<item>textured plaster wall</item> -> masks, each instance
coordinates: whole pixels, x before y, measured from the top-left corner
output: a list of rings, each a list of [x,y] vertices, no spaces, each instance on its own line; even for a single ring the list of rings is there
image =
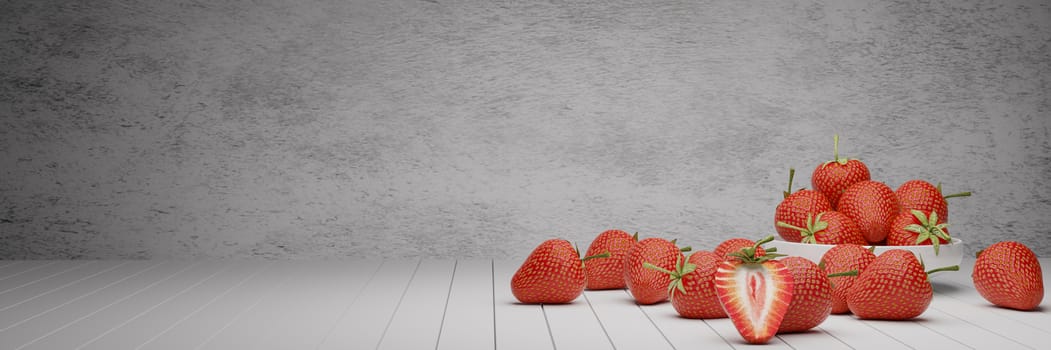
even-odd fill
[[[1000,239],[1026,240],[1041,256],[1051,256],[1051,47],[1051,6],[1045,1],[452,1],[266,0],[254,1],[13,1],[0,4],[0,258],[158,258],[523,257],[541,240],[557,236],[584,243],[606,228],[620,228],[704,248],[734,236],[757,237],[773,233],[772,217],[791,166],[800,169],[796,181],[807,187],[813,167],[832,157],[832,134],[842,135],[841,153],[867,161],[874,177],[894,187],[913,177],[943,183],[947,192],[974,191],[973,197],[950,200],[950,230],[973,251]]]

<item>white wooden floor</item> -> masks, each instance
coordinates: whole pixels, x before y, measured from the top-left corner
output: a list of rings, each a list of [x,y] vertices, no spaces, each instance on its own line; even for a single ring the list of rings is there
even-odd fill
[[[548,349],[724,349],[752,347],[742,342],[729,320],[689,320],[678,317],[669,303],[647,306],[636,306],[625,291],[589,291],[572,304],[547,306],[517,305],[509,289],[509,280],[520,262],[480,260],[392,260],[380,261],[0,261],[0,349]],[[929,310],[918,319],[907,321],[860,321],[850,316],[832,316],[813,332],[777,336],[764,349],[907,349],[911,348],[1046,349],[1051,333],[1051,297],[1037,312],[1019,312],[992,307],[977,294],[970,281],[971,260],[965,260],[963,270],[935,278],[936,295]],[[1051,259],[1041,259],[1045,280],[1050,280]]]

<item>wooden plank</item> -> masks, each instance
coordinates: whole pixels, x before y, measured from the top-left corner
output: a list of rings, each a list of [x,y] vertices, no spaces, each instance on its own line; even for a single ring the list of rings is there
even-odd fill
[[[243,273],[248,277],[235,284],[203,305],[199,306],[167,329],[160,332],[154,337],[146,341],[140,348],[145,349],[193,349],[200,345],[239,315],[256,303],[273,285],[279,278],[273,275],[273,270],[274,263],[261,263],[255,262],[242,267],[249,269]]]
[[[448,302],[438,344],[438,349],[489,349],[495,347],[494,320],[493,262],[489,260],[458,260],[449,293]]]
[[[1037,328],[1020,321],[992,312],[998,308],[992,306],[963,302],[955,298],[942,295],[936,295],[932,302],[930,307],[950,315],[962,321],[990,331],[990,332],[1032,348],[1042,348],[1046,347],[1047,334]]]
[[[139,261],[123,265],[119,268],[81,283],[74,285],[20,306],[26,306],[32,308],[31,312],[24,313],[14,310],[0,314],[4,318],[6,326],[0,330],[0,344],[5,344],[12,348],[21,347],[38,339],[68,324],[77,318],[92,311],[101,304],[93,303],[100,296],[104,295],[114,287],[160,265],[154,262]],[[90,307],[84,307],[86,302]]]
[[[311,261],[306,262],[284,262],[281,267],[286,278],[278,283],[274,290],[206,341],[201,347],[205,349],[230,349],[234,348],[255,349],[316,349],[340,317],[342,313],[358,296],[365,284],[377,271],[380,261]],[[387,292],[400,294],[401,289]],[[374,320],[372,322],[386,322]]]
[[[120,348],[137,349],[176,325],[195,311],[248,277],[255,270],[256,263],[212,261],[206,263],[214,272],[208,276],[186,287],[173,295],[129,318],[117,326],[84,344],[80,349],[115,349]]]
[[[496,349],[519,349],[523,350],[542,349],[553,349],[552,339],[544,316],[544,312],[539,305],[532,305],[522,304],[514,297],[510,288],[510,282],[513,275],[517,270],[521,263],[497,259],[494,263],[494,308]]]
[[[781,334],[775,336],[794,349],[851,349],[853,348],[827,332],[819,326],[804,332]]]
[[[378,349],[429,349],[436,348],[441,329],[442,321],[445,315],[445,306],[456,265],[456,260],[422,261],[416,270],[389,324],[383,332],[384,337],[380,341]]]
[[[692,348],[705,349],[732,349],[732,346],[710,327],[704,320],[683,318],[677,313],[670,303],[663,303],[640,308],[662,333],[669,343],[676,349],[688,349]]]
[[[583,297],[579,297],[571,303],[559,305],[542,305],[541,308],[547,321],[552,341],[556,349],[613,349],[613,345],[588,302]]]
[[[1028,347],[1011,339],[1002,336],[944,312],[936,308],[931,307],[923,315],[924,320],[919,324],[947,337],[958,341],[970,347],[980,349],[996,349],[1000,350],[1017,349],[1028,349]]]
[[[823,332],[827,333],[854,349],[863,350],[877,350],[910,349],[908,345],[894,338],[889,337],[878,330],[860,321],[852,315],[848,314],[842,315],[831,315],[819,326]]]
[[[30,299],[26,299],[19,303],[8,306],[0,311],[0,333],[71,302],[77,298],[96,292],[108,285],[155,265],[141,262],[134,264],[124,262],[94,273],[84,270],[84,276],[63,286],[39,293]]]
[[[915,319],[907,320],[861,320],[861,322],[868,324],[882,333],[894,338],[911,347],[916,348],[952,349],[956,349],[967,346],[957,340],[936,332],[929,328],[922,326],[928,322],[926,318],[926,312]]]
[[[3,281],[8,278],[25,272],[30,270],[48,265],[57,263],[57,261],[35,260],[29,261],[14,261],[0,268],[0,290],[7,288],[1,288],[7,283]]]
[[[786,343],[776,336],[771,339],[765,344],[750,344],[745,341],[735,327],[730,319],[729,318],[717,319],[705,320],[714,331],[723,339],[736,349],[792,349]]]
[[[83,266],[95,263],[91,261],[59,261],[52,264],[46,264],[25,270],[6,278],[0,282],[0,307],[5,307],[9,305],[14,304],[23,300],[8,294],[27,287],[27,285],[31,285],[63,273],[67,273]]]
[[[981,296],[974,287],[971,275],[973,268],[974,259],[964,259],[960,271],[949,273],[932,280],[936,295],[954,298],[966,303],[982,306],[987,306],[989,312],[1021,322],[1028,326],[1051,335],[1051,328],[1040,326],[1051,324],[1051,308],[1044,306],[1032,311],[1022,311],[996,307]],[[1051,293],[1051,289],[1045,287],[1045,297],[1042,304],[1046,305],[1050,299],[1047,293]],[[1041,259],[1042,274],[1049,275],[1049,269],[1043,269],[1045,259]],[[1047,280],[1045,276],[1045,286]]]
[[[178,288],[199,279],[205,271],[200,265],[187,262],[166,262],[148,273],[140,274],[52,312],[35,320],[34,327],[52,329],[17,349],[73,349],[109,330],[118,324],[166,298]]]
[[[672,345],[642,310],[626,290],[585,291],[584,296],[601,323],[614,348],[631,349],[672,349]],[[654,305],[644,307],[654,307]]]
[[[64,271],[47,276],[8,290],[0,295],[0,313],[4,313],[26,303],[30,303],[55,291],[115,268],[124,262],[108,261],[91,261],[82,263]]]

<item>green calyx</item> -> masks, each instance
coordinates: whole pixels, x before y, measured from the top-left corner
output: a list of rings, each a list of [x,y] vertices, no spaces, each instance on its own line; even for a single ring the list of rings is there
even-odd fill
[[[764,244],[774,240],[774,236],[770,235],[756,242],[753,246],[744,248],[738,251],[726,254],[734,257],[745,263],[751,263],[760,264],[767,261],[786,256],[785,254],[776,253],[776,247],[768,249],[764,249],[765,254],[762,256],[756,256],[757,250]]]
[[[671,271],[647,262],[643,262],[643,267],[649,269],[661,272],[670,275],[671,281],[668,286],[668,292],[669,298],[674,298],[675,293],[673,292],[677,289],[684,294],[688,294],[683,283],[682,278],[696,270],[697,266],[695,264],[684,262],[681,256],[677,258],[674,270]]]
[[[940,240],[942,239],[951,242],[951,238],[945,229],[948,227],[948,223],[938,223],[938,214],[933,210],[929,216],[918,210],[914,209],[910,211],[921,224],[910,224],[903,229],[917,234],[917,238],[915,242],[918,245],[926,241],[930,241],[933,246],[936,255],[939,255]]]
[[[801,242],[813,244],[816,243],[816,234],[827,229],[829,225],[827,222],[820,220],[823,213],[819,213],[816,217],[809,214],[807,215],[806,226],[805,228],[798,227],[779,221],[775,224],[779,227],[783,227],[793,229],[799,231],[801,236]]]

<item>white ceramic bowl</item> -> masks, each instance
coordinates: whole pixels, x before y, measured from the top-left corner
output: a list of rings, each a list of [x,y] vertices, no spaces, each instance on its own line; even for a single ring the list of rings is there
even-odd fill
[[[874,251],[876,255],[891,249],[903,249],[913,252],[924,264],[926,270],[955,265],[960,265],[964,252],[964,246],[959,238],[952,238],[950,244],[942,244],[939,248],[939,254],[935,255],[933,246],[929,245],[907,246],[876,246]],[[790,242],[779,240],[775,240],[763,245],[767,248],[777,247],[777,253],[793,256],[800,256],[819,263],[824,253],[835,245],[824,244],[811,244]],[[951,271],[945,271],[932,274],[932,278],[942,274],[955,273]]]

